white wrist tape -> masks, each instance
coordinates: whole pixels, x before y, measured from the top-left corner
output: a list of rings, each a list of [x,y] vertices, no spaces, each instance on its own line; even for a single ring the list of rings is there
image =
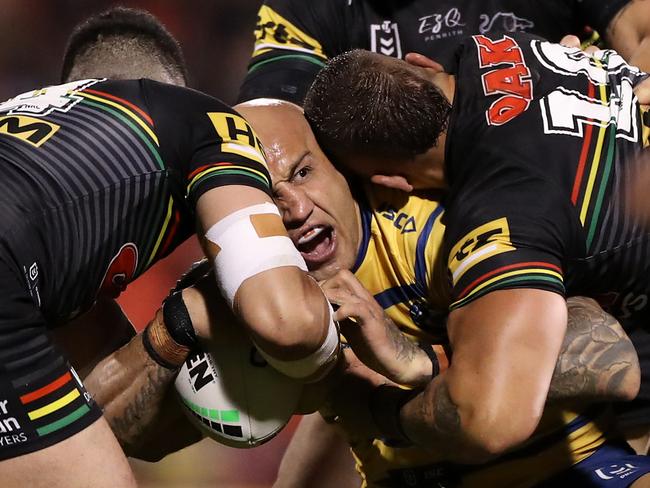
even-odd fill
[[[219,248],[214,260],[217,281],[223,295],[232,307],[237,290],[245,280],[264,271],[283,266],[295,266],[307,272],[306,263],[287,235],[282,224],[280,214],[276,206],[269,202],[241,209],[229,215],[211,227],[206,233],[205,238]],[[273,230],[269,231],[269,222],[272,228],[280,228],[282,232]]]
[[[327,334],[324,341],[317,351],[304,358],[290,361],[279,360],[268,355],[262,349],[258,347],[259,352],[272,367],[287,376],[299,380],[309,380],[309,382],[314,382],[323,378],[335,366],[340,346],[339,332],[336,324],[333,319],[333,310],[331,305],[328,301],[329,311],[329,322]],[[313,376],[318,372],[318,376]]]

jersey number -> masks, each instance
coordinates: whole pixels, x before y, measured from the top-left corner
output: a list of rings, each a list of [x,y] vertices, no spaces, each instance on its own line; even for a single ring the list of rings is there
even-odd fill
[[[611,51],[601,51],[592,57],[581,52],[546,42],[534,41],[531,46],[536,56],[543,65],[554,72],[567,76],[586,75],[592,83],[591,88],[594,93],[589,96],[565,88],[559,87],[540,100],[545,133],[562,134],[582,137],[585,124],[602,127],[614,124],[616,128],[616,136],[633,141],[638,140],[638,131],[633,89],[633,79],[638,72],[636,68],[628,66],[621,57]],[[620,84],[608,84],[611,77],[622,72],[628,72],[630,76],[622,75]],[[606,87],[611,90],[607,100]]]

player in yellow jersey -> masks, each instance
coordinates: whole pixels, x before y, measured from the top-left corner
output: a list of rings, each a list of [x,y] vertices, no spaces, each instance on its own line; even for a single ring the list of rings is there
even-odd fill
[[[274,197],[281,211],[290,236],[301,252],[313,276],[320,280],[335,277],[324,285],[328,298],[341,305],[336,317],[356,316],[358,321],[374,317],[383,322],[384,314],[415,342],[440,344],[446,341],[443,319],[448,300],[444,282],[444,264],[438,261],[443,228],[441,222],[442,208],[434,195],[411,195],[370,186],[360,186],[353,197],[344,178],[329,162],[316,143],[298,108],[289,104],[275,104],[272,111],[265,111],[265,101],[237,107],[252,124],[261,128],[260,137],[265,145],[274,183]],[[588,458],[601,461],[607,466],[616,464],[619,455],[628,456],[628,450],[611,447],[597,422],[604,420],[600,407],[592,408],[577,400],[548,408],[541,427],[523,447],[485,466],[459,469],[444,462],[462,454],[454,452],[431,452],[421,448],[397,448],[371,436],[363,437],[363,428],[372,429],[369,411],[365,418],[355,417],[356,426],[342,418],[366,486],[434,486],[436,482],[462,486],[533,486]],[[400,360],[415,364],[408,376],[400,379],[415,386],[431,379],[432,360],[444,369],[446,357],[441,348],[427,355],[422,348],[406,345],[395,337],[396,352],[401,354]],[[593,397],[604,393],[596,387],[605,385],[585,356],[582,364],[559,363],[551,396],[566,396],[568,390],[560,385],[578,368],[583,368],[588,390],[580,393]],[[350,402],[364,401],[364,381],[353,382],[353,387],[340,386],[333,402],[335,411]],[[295,458],[283,464],[279,486],[290,486],[287,464],[293,464],[296,470],[309,471],[313,466],[298,466]],[[265,117],[282,110],[283,129],[263,130],[269,126]],[[360,293],[347,269],[351,269],[379,306],[374,306]],[[317,447],[299,433],[304,443],[289,452],[301,451],[300,461]],[[355,324],[342,322],[342,329],[354,346]],[[587,302],[577,306],[582,313],[594,313]],[[356,350],[365,361],[373,363],[372,357],[364,356],[365,350]],[[646,471],[637,467],[627,480]],[[369,383],[384,381],[368,373]],[[621,396],[634,396],[634,391],[618,391]],[[602,451],[609,457],[603,462],[597,454]],[[611,330],[605,321],[600,325]]]

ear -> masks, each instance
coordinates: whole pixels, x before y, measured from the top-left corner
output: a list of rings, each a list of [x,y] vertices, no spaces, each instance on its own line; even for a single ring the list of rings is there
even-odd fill
[[[370,179],[372,183],[382,186],[399,190],[409,193],[413,191],[413,186],[409,184],[407,180],[403,176],[397,175],[385,176],[387,175],[373,175]]]
[[[428,57],[418,53],[408,53],[405,57],[405,61],[411,65],[414,66],[431,70],[436,73],[444,72],[444,67],[440,64]]]

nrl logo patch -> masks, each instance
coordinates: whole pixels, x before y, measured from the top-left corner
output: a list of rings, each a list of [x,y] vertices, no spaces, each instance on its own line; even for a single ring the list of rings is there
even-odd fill
[[[370,24],[371,44],[371,51],[385,55],[398,58],[402,58],[402,52],[398,27],[397,23],[388,21],[384,21],[382,24]]]

